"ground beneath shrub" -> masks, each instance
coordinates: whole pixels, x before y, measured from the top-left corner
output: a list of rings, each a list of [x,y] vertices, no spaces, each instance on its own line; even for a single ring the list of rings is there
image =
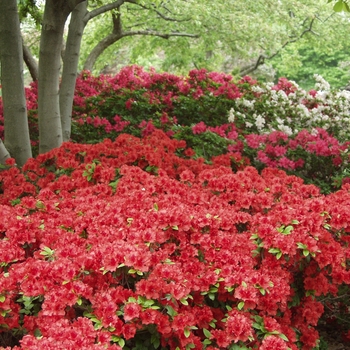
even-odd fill
[[[323,328],[318,330],[320,331],[319,332],[322,340],[320,350],[350,350],[350,342],[343,339],[342,338],[340,330],[335,328],[331,329]]]

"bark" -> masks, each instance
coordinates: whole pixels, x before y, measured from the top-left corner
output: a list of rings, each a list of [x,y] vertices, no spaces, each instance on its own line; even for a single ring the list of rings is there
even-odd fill
[[[29,48],[23,43],[23,58],[26,65],[30,73],[31,77],[33,81],[37,81],[38,79],[38,64],[34,57],[32,55]]]
[[[125,0],[118,0],[103,6],[97,8],[90,12],[87,9],[87,1],[84,0],[77,6],[73,9],[71,20],[69,27],[65,51],[63,61],[63,68],[61,85],[59,95],[62,133],[63,141],[67,141],[70,139],[71,131],[71,117],[74,95],[78,66],[78,62],[80,53],[81,43],[83,32],[89,20],[101,14],[111,10],[117,8],[125,2]]]
[[[60,88],[59,97],[60,110],[63,141],[69,141],[71,133],[71,118],[74,96],[80,51],[82,37],[84,29],[87,23],[85,19],[87,14],[87,1],[84,1],[76,6],[71,15],[71,19],[69,27],[63,63],[62,79]]]
[[[0,145],[0,162],[8,156],[6,148],[15,159],[17,164],[21,167],[32,155],[29,133],[23,75],[23,54],[19,20],[16,0],[0,0],[0,52],[2,93],[3,103],[4,123],[5,143]]]
[[[11,157],[8,151],[3,143],[1,139],[0,140],[0,164],[3,165],[5,164],[6,159],[10,158]]]
[[[65,23],[69,14],[82,0],[71,1],[63,0],[46,0],[41,33],[39,61],[38,98],[39,138],[39,152],[44,153],[62,145],[62,133],[59,103],[59,83],[61,63],[61,53]]]

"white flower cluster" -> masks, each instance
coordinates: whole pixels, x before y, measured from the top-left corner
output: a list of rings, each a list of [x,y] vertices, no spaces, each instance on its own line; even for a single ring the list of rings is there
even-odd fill
[[[308,92],[302,89],[292,81],[292,83],[296,90],[288,94],[282,90],[275,90],[272,83],[256,85],[252,86],[252,91],[258,93],[256,99],[244,97],[236,101],[236,106],[230,110],[228,118],[229,122],[239,123],[240,127],[245,127],[247,132],[260,132],[282,131],[290,136],[294,135],[303,129],[308,128],[323,128],[342,141],[346,141],[350,139],[350,91],[332,91],[328,82],[323,79],[320,75],[315,74],[315,91]]]

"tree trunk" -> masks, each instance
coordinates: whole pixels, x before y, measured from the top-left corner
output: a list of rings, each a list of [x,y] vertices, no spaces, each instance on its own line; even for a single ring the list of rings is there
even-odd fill
[[[23,60],[22,41],[20,31],[20,27],[16,0],[0,0],[0,52],[2,92],[4,116],[5,145],[1,144],[0,160],[6,159],[7,155],[3,152],[5,147],[15,159],[18,165],[22,166],[32,155],[29,133],[23,75]]]
[[[60,59],[60,55],[62,44],[62,40],[64,32],[64,26],[69,12],[60,10],[60,7],[64,7],[63,0],[47,0],[45,6],[41,34],[39,58],[38,100],[39,144],[39,152],[43,153],[60,146],[62,142],[62,132],[60,120],[59,103],[59,95]]]
[[[79,0],[82,2],[75,7],[72,13],[71,21],[69,27],[65,51],[63,61],[63,67],[62,78],[59,96],[60,104],[61,121],[63,141],[67,141],[70,139],[71,131],[71,116],[73,104],[75,87],[78,68],[78,63],[83,32],[89,20],[103,13],[120,7],[126,0],[118,0],[96,8],[90,12],[87,9],[87,0]]]
[[[62,145],[62,131],[60,115],[59,98],[59,83],[61,63],[61,53],[65,23],[68,16],[77,5],[84,0],[46,0],[41,33],[39,61],[38,98],[39,137],[39,152],[44,153]]]
[[[84,1],[76,6],[72,13],[69,28],[63,62],[63,66],[62,77],[59,95],[59,99],[62,131],[63,137],[63,141],[69,141],[71,133],[71,118],[77,74],[81,43],[83,32],[87,22],[83,19],[87,13],[87,1]]]
[[[31,77],[33,81],[37,81],[38,79],[38,64],[34,57],[32,55],[29,48],[23,43],[23,58],[30,73]]]
[[[6,148],[1,139],[0,140],[0,164],[3,165],[5,164],[6,159],[10,158],[11,157],[9,153]]]

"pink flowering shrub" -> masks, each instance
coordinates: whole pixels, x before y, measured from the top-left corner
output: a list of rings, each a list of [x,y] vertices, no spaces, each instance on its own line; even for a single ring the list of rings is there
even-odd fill
[[[190,71],[187,77],[177,76],[166,73],[159,74],[153,70],[148,72],[137,66],[128,66],[112,77],[101,76],[101,85],[96,84],[96,78],[84,71],[78,79],[77,92],[81,88],[82,93],[75,97],[75,107],[74,120],[96,115],[101,116],[111,123],[113,128],[113,119],[115,115],[120,115],[129,125],[125,125],[124,132],[129,132],[137,136],[145,135],[144,123],[148,124],[148,128],[155,127],[168,131],[176,124],[186,125],[203,120],[209,125],[215,126],[225,121],[228,110],[233,106],[234,100],[241,96],[239,89],[233,81],[231,76],[215,72],[208,72],[204,70],[196,70]],[[79,134],[93,134],[91,127],[91,121],[87,120],[84,131]],[[108,137],[116,136],[113,132]]]
[[[350,283],[349,260],[349,220],[350,186],[345,184],[340,191],[325,197],[316,186],[304,184],[302,180],[277,169],[266,168],[260,174],[251,165],[233,173],[230,155],[213,158],[211,166],[202,159],[179,158],[175,151],[186,147],[183,141],[172,140],[159,130],[142,139],[127,134],[93,145],[66,143],[59,148],[29,160],[21,170],[13,166],[0,173],[1,238],[0,243],[0,329],[3,333],[16,335],[20,343],[12,349],[214,349],[312,349],[317,346],[319,337],[317,326],[325,308],[322,300],[334,298]]]
[[[262,84],[246,76],[235,83],[231,76],[220,73],[194,70],[184,77],[166,73],[148,72],[137,66],[124,67],[116,76],[104,76],[94,77],[88,72],[82,72],[78,78],[75,96],[72,129],[72,141],[80,143],[97,143],[107,138],[114,140],[122,133],[128,133],[139,137],[149,135],[156,129],[161,129],[169,136],[179,140],[185,140],[188,147],[194,152],[190,157],[203,157],[207,163],[212,157],[228,153],[232,156],[247,159],[259,170],[267,166],[276,167],[303,178],[305,182],[316,184],[325,194],[340,188],[342,183],[350,182],[350,173],[348,169],[348,155],[350,95],[345,91],[332,92],[326,82],[317,76],[315,90],[306,93],[294,83],[282,78],[277,84]],[[37,109],[37,86],[33,84],[26,90],[31,137],[34,154],[37,154],[38,132],[36,111]],[[178,150],[177,155],[189,157],[189,149],[186,154]],[[0,111],[0,135],[3,135],[3,129]]]

